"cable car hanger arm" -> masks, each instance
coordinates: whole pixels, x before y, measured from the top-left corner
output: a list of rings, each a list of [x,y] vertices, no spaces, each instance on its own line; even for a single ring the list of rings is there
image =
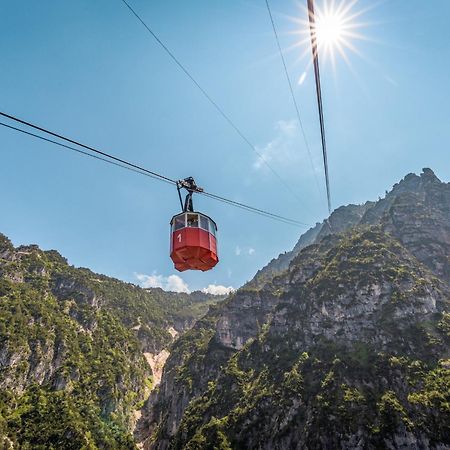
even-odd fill
[[[192,194],[195,192],[201,193],[204,192],[203,188],[199,187],[196,183],[193,177],[189,177],[182,180],[177,180],[177,189],[181,205],[183,212],[193,212],[194,210],[193,205]],[[185,199],[184,206],[183,204],[181,195],[180,191],[182,188],[186,189],[188,192]]]

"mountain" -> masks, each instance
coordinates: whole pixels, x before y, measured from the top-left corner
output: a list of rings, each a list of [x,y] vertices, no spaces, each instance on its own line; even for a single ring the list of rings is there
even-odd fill
[[[408,193],[416,194],[425,193],[427,186],[435,181],[439,181],[431,169],[425,168],[421,177],[414,174],[409,174],[399,183],[395,184],[390,192],[386,192],[386,197],[378,202],[373,202],[369,201],[362,205],[352,205],[342,206],[333,211],[329,218],[322,222],[317,224],[302,235],[293,250],[280,255],[268,263],[265,267],[258,271],[253,279],[246,284],[250,287],[256,287],[264,285],[265,281],[279,274],[288,269],[290,263],[299,253],[304,248],[321,239],[328,234],[341,232],[359,224],[374,224],[378,222],[384,213],[392,204],[397,197],[401,194]]]
[[[234,449],[247,448],[270,449],[376,449],[381,448],[450,449],[450,184],[441,182],[429,168],[419,176],[410,173],[379,201],[338,208],[326,222],[317,225],[302,237],[294,250],[269,263],[255,278],[224,301],[216,305],[172,346],[159,388],[144,406],[137,437],[144,449]]]
[[[134,285],[94,273],[87,269],[72,267],[57,251],[43,251],[34,245],[15,248],[5,235],[0,235],[0,448],[47,449],[116,449],[135,448],[132,432],[141,407],[160,376],[161,367],[168,355],[167,349],[176,335],[185,332],[220,298],[196,292],[192,295],[165,292],[160,289],[142,289]]]

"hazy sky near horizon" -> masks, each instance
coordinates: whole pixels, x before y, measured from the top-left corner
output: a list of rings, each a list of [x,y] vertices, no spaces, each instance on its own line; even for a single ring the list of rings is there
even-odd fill
[[[8,2],[0,0],[0,109],[102,149],[175,179],[192,176],[208,191],[313,225],[327,216],[314,82],[306,46],[295,46],[304,27],[292,18],[305,19],[304,1],[272,0],[272,7],[316,169],[315,177],[301,136],[264,0],[156,1],[128,0],[246,135],[295,192],[298,199],[286,189],[215,110],[119,0],[36,1]],[[10,237],[15,245],[36,243],[45,249],[57,249],[74,264],[128,281],[174,289],[200,289],[212,285],[239,287],[272,258],[292,248],[305,228],[295,228],[204,198],[194,198],[196,208],[215,218],[219,227],[220,264],[211,272],[176,273],[169,257],[169,220],[180,208],[175,188],[0,128],[0,231]],[[357,30],[365,39],[352,41],[360,55],[347,51],[350,67],[338,54],[335,69],[329,59],[321,58],[321,70],[333,207],[376,199],[408,173],[431,167],[442,181],[450,181],[450,89],[449,85],[450,59],[450,1],[389,0],[381,1],[359,0],[351,11],[364,11],[354,22],[367,25]]]

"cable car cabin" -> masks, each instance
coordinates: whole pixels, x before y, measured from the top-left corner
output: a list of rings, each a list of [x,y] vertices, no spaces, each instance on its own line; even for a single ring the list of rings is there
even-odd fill
[[[215,222],[207,216],[201,213],[187,211],[174,216],[171,221],[171,243],[170,256],[174,263],[176,269],[181,272],[187,270],[199,270],[206,271],[212,269],[218,262],[216,233],[217,235],[217,227]]]

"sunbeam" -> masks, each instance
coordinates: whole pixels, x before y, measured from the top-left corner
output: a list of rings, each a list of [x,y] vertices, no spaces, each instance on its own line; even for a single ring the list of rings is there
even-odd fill
[[[312,31],[315,35],[318,46],[318,51],[325,61],[330,61],[334,72],[336,67],[337,59],[341,59],[350,67],[349,53],[353,53],[359,56],[362,56],[355,43],[357,41],[371,41],[361,30],[369,26],[368,22],[358,21],[368,10],[373,8],[375,4],[365,8],[357,9],[358,4],[358,0],[340,0],[339,4],[336,0],[324,0],[323,3],[316,6],[316,18],[315,25]],[[309,52],[310,32],[308,19],[302,19],[290,17],[290,20],[300,26],[292,33],[301,37],[295,43],[288,48],[289,51],[299,47],[307,46],[304,52],[302,52],[298,59],[303,59]]]

